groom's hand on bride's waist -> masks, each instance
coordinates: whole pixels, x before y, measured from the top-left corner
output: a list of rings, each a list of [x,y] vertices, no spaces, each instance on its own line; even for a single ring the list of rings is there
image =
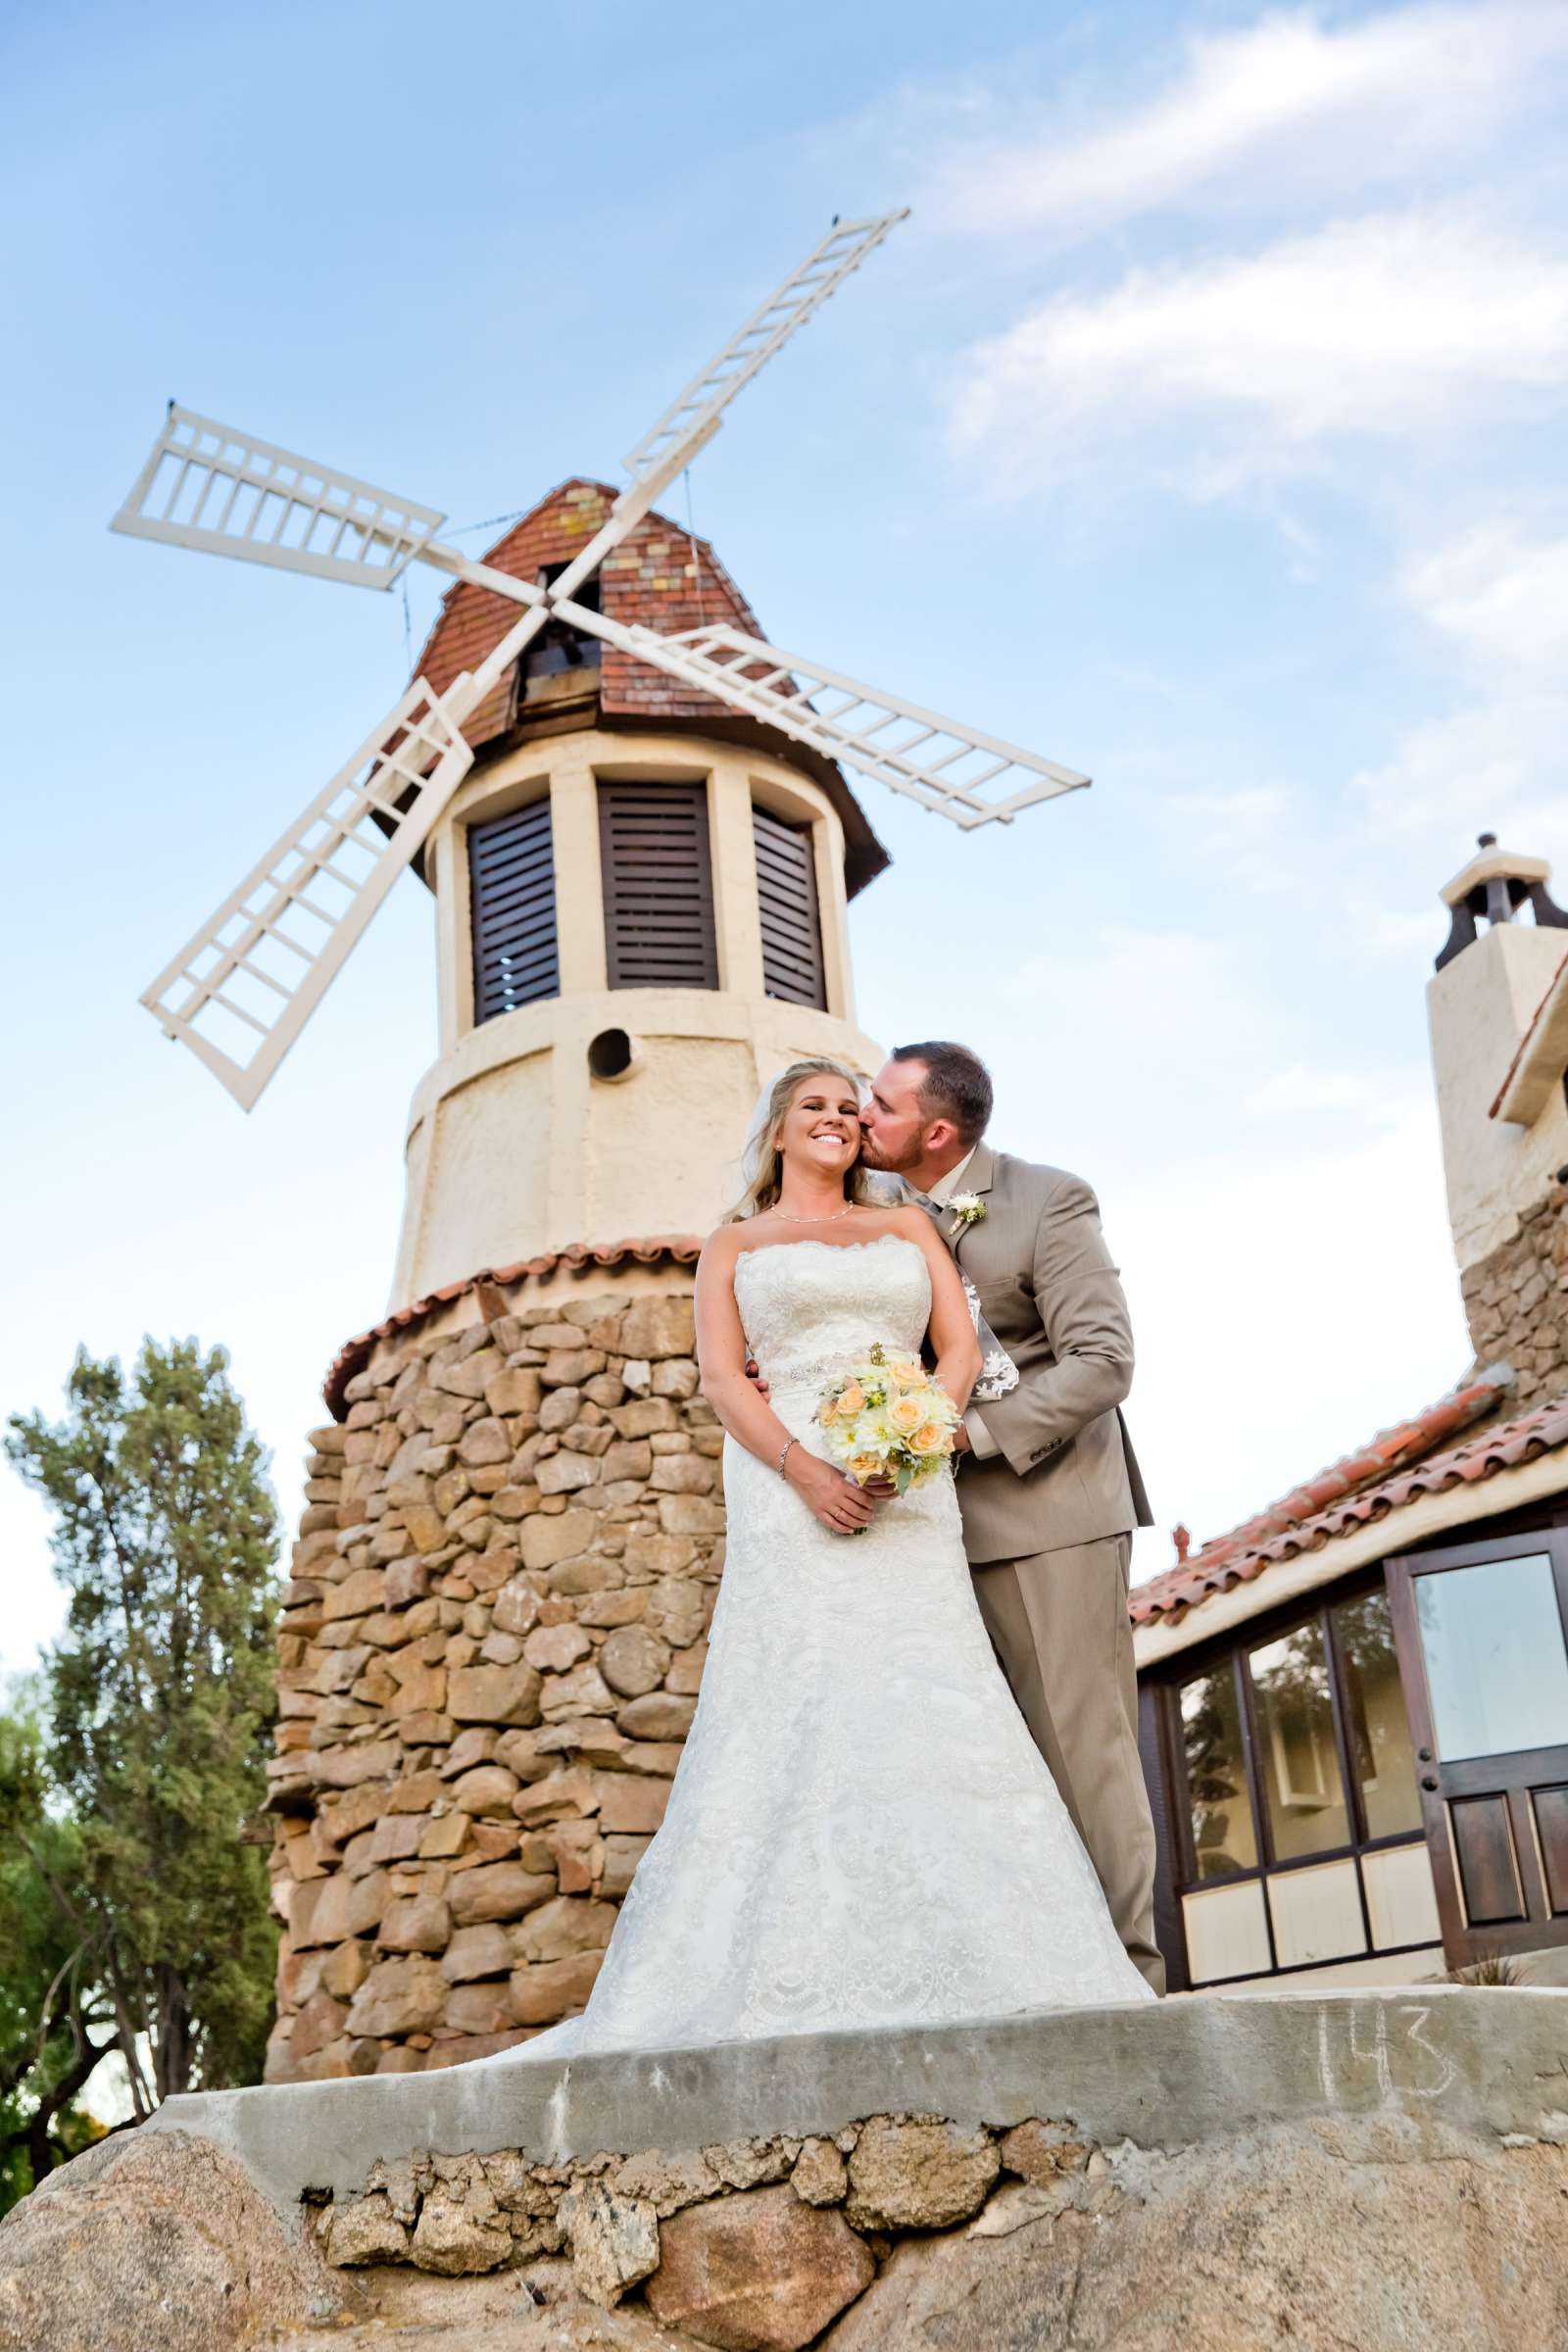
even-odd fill
[[[768,1384],[761,1374],[756,1359],[749,1356],[746,1361],[744,1369],[747,1378],[764,1400],[768,1398],[770,1392]]]

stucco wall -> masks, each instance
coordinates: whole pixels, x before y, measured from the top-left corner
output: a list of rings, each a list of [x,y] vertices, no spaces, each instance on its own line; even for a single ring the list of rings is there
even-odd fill
[[[1493,1118],[1490,1111],[1526,1029],[1563,959],[1563,933],[1521,922],[1494,925],[1433,977],[1428,986],[1429,1020],[1451,1227],[1461,1276],[1516,1237],[1521,1216],[1544,1200],[1553,1171],[1568,1160],[1568,1109],[1559,1089],[1531,1128]]]

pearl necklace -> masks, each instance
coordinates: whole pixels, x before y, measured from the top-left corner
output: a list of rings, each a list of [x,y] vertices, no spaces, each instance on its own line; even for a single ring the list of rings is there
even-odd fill
[[[850,1201],[841,1211],[819,1217],[802,1217],[793,1215],[776,1206],[773,1213],[782,1221],[800,1224],[840,1221],[851,1213],[857,1204]]]

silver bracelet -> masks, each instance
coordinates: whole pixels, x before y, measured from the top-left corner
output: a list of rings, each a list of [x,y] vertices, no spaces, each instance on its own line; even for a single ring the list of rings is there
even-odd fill
[[[791,1449],[799,1444],[799,1440],[793,1436],[788,1439],[779,1455],[777,1466],[779,1475],[783,1476],[788,1455]]]

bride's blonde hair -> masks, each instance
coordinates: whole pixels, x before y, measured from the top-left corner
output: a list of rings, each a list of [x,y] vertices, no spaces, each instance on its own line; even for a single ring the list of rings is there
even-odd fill
[[[812,1056],[792,1063],[776,1077],[749,1136],[742,1160],[743,1189],[740,1197],[726,1212],[722,1222],[742,1221],[764,1213],[775,1205],[780,1198],[782,1173],[781,1131],[799,1086],[813,1075],[834,1078],[848,1085],[859,1099],[863,1082],[846,1064],[830,1056]],[[869,1172],[858,1155],[846,1175],[845,1198],[858,1204],[871,1204],[875,1198]]]

